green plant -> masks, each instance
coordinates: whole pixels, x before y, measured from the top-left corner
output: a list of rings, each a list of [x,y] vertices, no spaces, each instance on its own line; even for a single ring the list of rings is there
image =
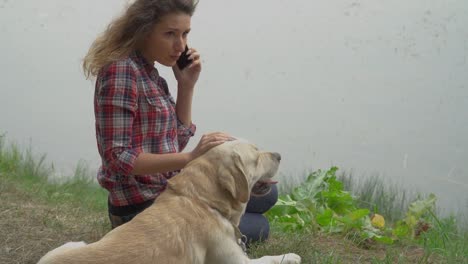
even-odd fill
[[[337,167],[333,167],[326,171],[319,170],[310,174],[305,181],[299,186],[293,189],[291,193],[280,196],[277,203],[267,214],[271,221],[278,225],[285,231],[307,230],[334,233],[341,233],[349,235],[361,242],[371,239],[390,244],[394,241],[389,237],[384,235],[383,231],[372,226],[369,215],[370,211],[367,209],[358,208],[354,199],[349,192],[344,191],[342,182],[338,181],[336,175]]]
[[[413,192],[404,188],[404,186],[395,183],[376,174],[370,176],[365,176],[355,177],[352,172],[341,172],[338,176],[338,180],[344,183],[344,189],[351,193],[355,199],[357,206],[361,208],[367,208],[373,212],[385,215],[385,219],[387,223],[394,223],[403,218],[410,203],[418,199],[418,196]]]
[[[436,197],[434,194],[430,194],[428,198],[418,200],[410,204],[409,208],[404,219],[397,222],[395,228],[393,229],[393,233],[396,237],[401,238],[407,238],[405,237],[415,238],[419,236],[421,232],[426,232],[430,227],[428,221],[425,219],[429,216],[432,216],[436,221],[440,223],[438,219],[433,212],[435,207]]]

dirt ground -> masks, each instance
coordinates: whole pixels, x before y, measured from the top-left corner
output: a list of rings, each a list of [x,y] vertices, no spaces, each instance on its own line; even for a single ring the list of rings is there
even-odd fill
[[[0,179],[0,263],[11,264],[22,264],[37,263],[40,257],[51,249],[71,240],[83,240],[89,242],[95,241],[103,235],[107,230],[108,221],[105,215],[87,212],[80,208],[68,208],[57,206],[51,206],[42,201],[35,199],[34,195],[25,193],[17,189],[13,183]]]

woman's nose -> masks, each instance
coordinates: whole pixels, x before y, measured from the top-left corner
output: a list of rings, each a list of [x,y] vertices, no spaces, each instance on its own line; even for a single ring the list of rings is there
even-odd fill
[[[186,41],[182,39],[180,40],[179,40],[175,43],[175,47],[176,51],[180,52],[184,52],[186,45]]]

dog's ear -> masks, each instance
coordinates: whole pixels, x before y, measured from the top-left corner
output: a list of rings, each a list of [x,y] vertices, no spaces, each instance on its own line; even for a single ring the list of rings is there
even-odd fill
[[[233,162],[232,166],[227,167],[223,166],[220,167],[219,172],[218,178],[220,183],[223,188],[230,192],[234,199],[238,200],[243,203],[246,203],[249,199],[249,188],[247,180],[247,176],[244,170],[244,165],[238,153],[233,153]]]

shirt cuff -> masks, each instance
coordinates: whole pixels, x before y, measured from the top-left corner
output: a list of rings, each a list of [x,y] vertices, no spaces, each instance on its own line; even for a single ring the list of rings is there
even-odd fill
[[[115,161],[115,163],[113,167],[115,172],[119,172],[119,174],[121,173],[124,175],[130,175],[133,169],[137,158],[141,151],[137,151],[133,149],[129,149],[131,150],[126,150],[120,153]]]
[[[196,129],[196,125],[192,123],[188,127],[178,119],[177,121],[178,123],[178,136],[181,137],[190,137],[194,136]]]

